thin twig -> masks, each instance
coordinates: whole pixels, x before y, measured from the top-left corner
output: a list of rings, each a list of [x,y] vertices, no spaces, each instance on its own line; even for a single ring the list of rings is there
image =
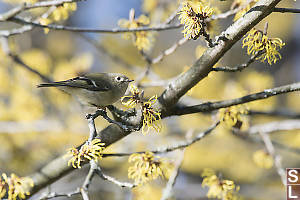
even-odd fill
[[[103,173],[100,167],[98,166],[96,171],[95,171],[97,175],[104,180],[105,180],[109,181],[118,186],[124,188],[122,187],[132,188],[136,186],[137,185],[131,184],[133,183],[123,182],[119,181],[114,178]]]
[[[198,135],[191,139],[188,139],[185,141],[180,142],[176,144],[172,144],[171,146],[159,148],[160,149],[149,151],[155,154],[158,154],[170,152],[174,151],[178,149],[182,149],[187,147],[202,139],[203,138],[213,131],[219,124],[220,123],[219,121],[217,122],[209,128],[203,132],[199,133]],[[136,153],[145,153],[145,151],[140,151],[142,152],[121,153],[103,154],[103,157],[114,157],[129,156]]]
[[[42,74],[38,71],[32,68],[25,63],[23,61],[20,57],[16,55],[11,52],[9,47],[8,40],[8,39],[4,37],[0,37],[0,42],[2,46],[2,48],[5,54],[12,58],[13,61],[19,64],[18,66],[21,66],[31,72],[39,76],[43,81],[48,82],[52,82],[52,80],[46,76]]]
[[[276,154],[275,149],[272,143],[268,134],[263,132],[259,132],[259,133],[261,137],[264,142],[266,148],[268,152],[273,158],[275,163],[274,163],[278,174],[280,177],[283,184],[286,185],[286,178],[285,171],[282,166],[281,160],[281,156],[278,154]]]
[[[252,127],[247,130],[248,134],[252,135],[260,132],[269,133],[281,131],[296,130],[300,130],[300,120],[284,120],[282,121],[277,121],[264,124],[258,125],[256,125]]]
[[[59,6],[64,4],[65,3],[69,3],[83,1],[81,0],[52,0],[50,1],[45,1],[39,2],[32,4],[24,3],[4,13],[0,14],[0,22],[6,21],[15,16],[19,14],[24,11],[35,8],[49,7],[54,6]]]
[[[182,6],[180,5],[166,20],[164,23],[165,24],[170,24],[175,18],[180,10],[181,10]]]
[[[115,34],[129,32],[149,31],[163,31],[172,29],[176,29],[182,27],[182,25],[181,24],[169,25],[160,25],[153,27],[143,27],[131,29],[118,28],[108,29],[87,28],[74,27],[54,24],[44,25],[43,25],[37,22],[35,22],[19,17],[13,17],[9,19],[9,20],[16,23],[24,25],[31,25],[37,27],[43,28],[47,28],[53,30],[67,31],[76,32],[81,32],[100,33],[106,33]]]
[[[275,8],[274,7],[273,12],[288,13],[300,13],[300,9],[290,8]]]
[[[90,185],[95,174],[97,169],[97,165],[96,161],[92,159],[91,161],[90,159],[89,165],[90,163],[90,168],[88,173],[82,186],[80,190],[81,194],[83,198],[83,200],[87,200],[89,199],[88,195],[88,191],[89,185]]]
[[[173,108],[173,112],[172,110],[168,115],[182,115],[195,113],[200,112],[208,112],[222,108],[229,107],[235,105],[237,105],[242,104],[261,99],[265,99],[276,95],[292,92],[300,90],[300,82],[292,84],[290,84],[274,88],[264,90],[264,91],[244,96],[239,98],[228,100],[213,102],[208,102],[197,105],[191,106],[182,106],[178,105],[178,106]]]
[[[88,141],[86,142],[92,142],[92,140],[96,137],[97,133],[96,127],[95,126],[94,119],[95,119],[101,114],[97,112],[96,113],[92,115],[93,114],[88,114],[87,113],[86,118],[88,121],[88,126],[90,131]]]
[[[130,132],[139,130],[139,127],[135,127],[123,124],[120,122],[114,120],[110,118],[107,114],[106,110],[100,109],[98,109],[95,113],[91,115],[92,114],[88,114],[86,118],[88,119],[90,116],[97,117],[101,115],[102,117],[110,123],[118,125],[118,126],[126,132]]]
[[[249,134],[249,131],[252,129],[256,129],[257,126],[263,126],[261,125],[255,125],[251,127],[250,127],[248,131],[243,131],[245,132],[238,130],[240,129],[233,129],[233,133],[239,138],[252,143],[260,143],[264,144],[264,142],[260,139],[257,138],[259,137],[251,137],[252,134]],[[277,141],[272,141],[272,143],[274,146],[275,147],[285,151],[294,153],[299,156],[300,154],[300,148],[291,147],[281,143],[275,142]],[[280,124],[276,127],[280,127],[282,125]],[[255,132],[255,134],[258,134],[260,132]],[[266,132],[268,133],[268,134],[273,132]],[[278,131],[274,129],[273,131]],[[287,129],[290,130],[292,129]],[[280,129],[282,128],[278,128]],[[274,127],[274,124],[273,125]]]
[[[234,72],[241,71],[249,66],[254,62],[259,55],[261,55],[261,53],[257,54],[251,57],[247,62],[234,67],[227,67],[229,66],[222,67],[218,67],[212,68],[212,71],[217,71],[230,72]]]
[[[164,57],[169,55],[176,51],[176,49],[187,42],[189,40],[185,37],[181,39],[175,43],[169,48],[165,50],[159,55],[155,58],[152,59],[151,64],[156,64],[161,61],[162,61]]]
[[[179,152],[179,156],[176,159],[176,160],[173,172],[172,173],[170,176],[166,186],[163,191],[163,193],[161,199],[162,200],[166,200],[170,198],[171,198],[172,194],[172,190],[174,186],[179,173],[179,170],[183,160],[184,156],[184,154],[185,150],[181,150],[183,151]]]
[[[46,194],[44,194],[38,199],[41,200],[45,200],[61,197],[65,197],[70,198],[74,196],[75,195],[76,195],[80,194],[80,190],[79,188],[74,191],[66,193],[62,193],[50,192]]]
[[[278,110],[266,111],[250,110],[246,113],[249,115],[263,115],[277,117],[283,117],[295,119],[299,119],[300,117],[300,113],[289,111],[291,110]]]

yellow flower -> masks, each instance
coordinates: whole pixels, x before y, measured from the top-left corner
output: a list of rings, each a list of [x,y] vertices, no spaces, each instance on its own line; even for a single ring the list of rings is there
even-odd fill
[[[189,38],[190,39],[196,39],[200,36],[203,31],[205,24],[204,20],[212,15],[212,14],[214,10],[208,6],[204,6],[201,2],[194,2],[184,1],[182,4],[182,8],[179,12],[179,19],[181,24],[184,24],[184,31],[183,29],[184,36]]]
[[[68,19],[69,16],[71,12],[75,11],[77,8],[77,4],[75,3],[65,3],[61,6],[58,6],[53,12],[51,15],[51,19],[52,17],[54,21],[59,21]]]
[[[171,168],[171,164],[166,161],[166,160],[154,155],[152,152],[145,152],[147,153],[139,154],[133,154],[129,157],[128,162],[132,163],[133,161],[133,166],[129,167],[128,170],[128,176],[130,179],[134,179],[136,185],[143,184],[149,181],[156,179],[160,176],[165,178],[165,173],[169,173],[169,172]]]
[[[2,180],[0,176],[0,198],[1,200],[3,196],[4,197],[6,193],[5,185],[5,181]]]
[[[68,167],[71,163],[74,168],[81,168],[81,162],[87,160],[93,160],[91,159],[97,160],[99,157],[101,160],[102,156],[102,153],[105,148],[104,146],[105,144],[100,142],[102,141],[99,139],[95,139],[91,141],[93,142],[88,142],[85,144],[78,150],[75,148],[71,148],[68,153],[72,155],[72,157],[68,162]]]
[[[134,45],[140,50],[148,50],[151,46],[151,42],[153,39],[153,35],[151,32],[147,31],[138,31],[140,32],[130,33],[124,33],[125,39],[129,39],[132,38],[134,42]],[[128,20],[124,19],[119,20],[118,24],[119,24],[120,27],[130,29],[134,29],[136,28],[148,26],[150,24],[150,20],[147,16],[143,15],[139,16],[139,18],[135,19],[134,18],[134,11],[133,14],[129,17],[132,18]]]
[[[52,16],[54,20],[55,21],[66,20],[69,16],[68,10],[63,7],[64,6],[60,6],[58,7],[53,11]]]
[[[0,198],[4,196],[5,195],[5,191],[7,191],[7,194],[8,200],[25,199],[26,197],[26,195],[30,195],[29,190],[29,188],[34,186],[34,184],[32,179],[27,177],[17,177],[13,172],[9,178],[4,172],[2,175],[2,176],[4,180],[0,182]],[[6,186],[6,190],[5,188]]]
[[[239,186],[236,186],[234,182],[230,180],[223,180],[218,177],[212,169],[204,169],[203,173],[201,174],[202,178],[203,176],[202,187],[208,186],[209,188],[207,195],[208,198],[213,198],[229,200],[237,200],[238,198],[237,193],[239,190]]]
[[[244,105],[236,105],[238,106],[233,106],[226,108],[224,108],[220,109],[218,114],[219,116],[220,121],[225,123],[226,125],[230,127],[241,128],[242,124],[243,124],[244,120],[241,116],[248,113],[248,110],[246,106]]]
[[[43,18],[43,17],[39,19],[40,24],[43,25],[49,25],[52,21],[49,19],[47,18]],[[48,34],[50,30],[48,29],[50,28],[44,28],[44,33],[47,34]]]
[[[126,107],[129,108],[134,108],[137,104],[138,103],[140,102],[140,93],[139,89],[134,85],[132,84],[131,83],[130,88],[131,95],[125,96],[124,95],[121,99],[122,104]],[[127,102],[126,100],[127,98]]]
[[[256,165],[261,168],[268,169],[272,168],[274,161],[272,156],[263,150],[259,150],[255,152],[254,152],[253,156],[253,160]]]
[[[260,62],[264,62],[266,59],[270,65],[273,63],[275,64],[281,57],[280,52],[279,54],[278,49],[280,49],[285,45],[280,38],[268,38],[262,31],[254,29],[251,29],[248,34],[243,40],[243,49],[246,45],[247,47],[247,54],[250,55],[255,55],[262,52],[262,54],[255,59],[262,61]]]
[[[64,3],[63,6],[66,10],[71,11],[76,11],[77,9],[77,5],[74,1],[73,3]]]
[[[161,124],[159,120],[161,119],[161,113],[159,112],[151,106],[157,101],[157,95],[156,95],[152,97],[148,100],[149,101],[143,103],[142,107],[143,121],[142,132],[143,134],[148,133],[151,128],[158,132],[160,132],[161,128],[162,128]]]

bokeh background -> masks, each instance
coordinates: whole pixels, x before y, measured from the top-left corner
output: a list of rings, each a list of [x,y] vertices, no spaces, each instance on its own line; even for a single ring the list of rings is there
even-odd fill
[[[76,100],[56,89],[39,89],[35,86],[43,81],[40,78],[15,63],[0,50],[0,172],[10,173],[25,176],[37,170],[56,157],[64,153],[71,147],[79,145],[87,139],[89,131],[83,110]],[[10,46],[28,65],[55,80],[64,80],[86,72],[118,72],[126,74],[135,80],[147,65],[143,57],[130,40],[125,40],[122,34],[85,34],[51,30],[47,35],[42,28],[35,28],[33,31],[10,37],[9,42]],[[187,148],[177,181],[174,187],[174,199],[206,199],[207,188],[201,186],[201,173],[204,168],[213,168],[225,178],[234,181],[241,188],[239,193],[245,199],[285,199],[285,189],[273,165],[268,169],[260,167],[253,158],[256,152],[265,150],[263,144],[248,141],[234,136],[228,128],[222,125],[206,138]],[[263,29],[265,22],[269,23],[268,36],[281,38],[286,44],[280,51],[282,59],[272,66],[257,62],[241,72],[231,73],[213,72],[183,97],[182,101],[194,104],[202,102],[229,99],[260,91],[264,89],[300,81],[300,14],[274,13],[259,24],[256,28]],[[149,16],[153,25],[159,24],[178,8],[178,0],[156,0],[164,5],[149,13],[144,0],[88,0],[77,3],[77,10],[71,13],[69,19],[57,22],[70,26],[111,29],[118,26],[118,19],[128,18],[129,9],[134,8],[137,17],[143,13]],[[136,132],[109,147],[105,152],[126,152],[150,150],[175,143],[184,139],[187,132],[192,129],[196,133],[206,129],[214,122],[216,113],[211,114],[195,114],[163,119],[163,131],[158,134],[154,132],[146,135]],[[189,41],[159,63],[152,66],[153,73],[166,80],[172,78],[186,70],[201,54],[206,48],[205,42],[201,39]],[[142,187],[135,188],[132,192],[127,189],[122,189],[108,182],[95,178],[91,187],[91,199],[159,199],[166,180],[154,181]],[[284,109],[300,112],[300,98],[299,91],[247,104],[252,109],[263,111],[280,110]],[[147,52],[150,57],[155,57],[183,37],[182,28],[154,33],[151,50]],[[31,198],[34,199],[47,190],[62,192],[70,191],[82,184],[88,169],[84,166],[81,170],[76,170]],[[121,180],[130,181],[127,177],[128,162],[126,157],[120,158],[104,158],[100,163],[104,172]],[[249,58],[240,40],[219,62],[219,66],[233,66],[246,62]],[[299,130],[272,133],[271,139],[287,147],[300,148],[300,134]],[[283,167],[299,167],[300,154],[283,148],[276,148],[276,152],[282,156]],[[284,120],[284,118],[260,116],[250,116],[243,128],[274,121]],[[214,22],[211,33],[216,36],[232,23],[233,16]],[[20,3],[22,0],[0,0],[0,14]],[[210,2],[222,11],[229,10],[232,0]],[[164,87],[144,87],[146,97],[161,93]],[[300,8],[300,1],[284,0],[277,7],[285,7]],[[0,23],[0,30],[11,29],[20,26],[13,23]],[[105,128],[109,123],[98,117],[96,124],[98,130]],[[178,152],[161,155],[172,160],[177,160]],[[26,15],[38,16],[44,9],[34,9]],[[146,85],[153,80],[146,78],[141,81]],[[126,109],[118,102],[117,107]],[[111,57],[120,57],[121,62]],[[81,199],[80,195],[71,199]]]

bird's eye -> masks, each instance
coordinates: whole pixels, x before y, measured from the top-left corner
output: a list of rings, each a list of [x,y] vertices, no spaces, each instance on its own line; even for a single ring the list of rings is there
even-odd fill
[[[121,81],[121,77],[117,76],[116,79],[117,81]]]

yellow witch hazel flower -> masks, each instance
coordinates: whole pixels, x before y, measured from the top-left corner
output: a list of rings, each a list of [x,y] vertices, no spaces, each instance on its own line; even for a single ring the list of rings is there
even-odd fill
[[[135,85],[131,84],[130,87],[130,89],[131,95],[123,96],[121,99],[122,104],[126,107],[129,108],[134,108],[137,104],[137,103],[141,102],[140,98],[139,94],[140,96],[140,92],[139,90]]]
[[[6,191],[5,184],[6,184],[4,180],[1,179],[1,176],[0,178],[0,198],[1,200],[3,196],[4,197],[6,193]]]
[[[239,190],[239,186],[236,186],[234,182],[230,180],[223,180],[216,175],[213,169],[204,169],[203,173],[201,175],[203,178],[202,187],[206,187],[205,186],[209,187],[209,189],[207,195],[208,198],[214,198],[226,200],[235,200],[239,199],[237,193]]]
[[[30,195],[29,191],[30,187],[33,187],[34,185],[33,181],[31,178],[25,177],[19,177],[13,173],[12,173],[10,177],[8,177],[4,172],[2,175],[3,179],[2,181],[0,176],[0,199],[6,195],[8,195],[7,196],[8,200],[25,199],[26,197],[26,195]]]
[[[275,64],[281,57],[280,52],[279,54],[278,49],[280,49],[285,45],[280,38],[268,38],[262,31],[252,28],[249,32],[247,36],[243,39],[243,44],[242,48],[246,47],[247,45],[247,54],[250,55],[255,55],[262,52],[262,54],[255,59],[262,61],[260,62],[265,62],[265,60],[267,60],[270,66],[273,62]]]
[[[72,155],[72,157],[68,162],[68,166],[72,164],[73,167],[76,168],[81,168],[81,162],[85,161],[86,160],[92,160],[92,159],[96,160],[100,158],[101,160],[102,156],[102,153],[105,148],[104,146],[105,144],[100,141],[102,140],[98,139],[95,139],[91,141],[93,142],[88,142],[85,144],[78,150],[75,148],[71,148],[68,153]]]
[[[39,19],[40,24],[43,25],[49,25],[52,21],[48,18],[43,18],[43,17]],[[50,29],[48,28],[44,28],[44,33],[47,34],[49,33]]]
[[[241,128],[242,124],[243,124],[244,120],[241,116],[248,113],[248,108],[244,105],[235,105],[237,106],[233,106],[226,108],[224,108],[220,109],[218,114],[220,121],[224,123],[228,126],[230,127]]]
[[[59,6],[53,11],[52,16],[55,22],[56,21],[65,20],[69,17],[69,13],[75,11],[77,9],[77,5],[74,1],[73,3],[65,3],[61,6]]]
[[[72,3],[64,3],[63,5],[59,6],[58,5],[54,11],[53,11],[49,17],[44,17],[42,16],[39,20],[40,24],[43,25],[48,25],[52,23],[53,22],[55,22],[68,19],[69,16],[71,12],[76,11],[77,7],[76,1]],[[49,31],[49,29],[47,28],[46,29],[45,27],[44,32],[46,35]]]
[[[149,101],[143,103],[142,108],[143,120],[142,133],[144,134],[148,133],[150,129],[154,129],[156,132],[160,132],[162,128],[162,126],[159,120],[161,120],[161,113],[159,112],[154,108],[152,106],[157,100],[157,95],[153,96],[148,100]]]
[[[164,159],[154,155],[152,152],[145,152],[147,153],[139,154],[133,154],[128,158],[129,163],[134,163],[133,166],[128,167],[128,176],[130,179],[134,179],[135,184],[138,185],[143,184],[149,181],[154,180],[161,176],[161,177],[165,177],[165,174],[170,172],[172,165]]]
[[[263,150],[259,150],[255,152],[254,152],[253,156],[253,160],[256,165],[261,168],[268,169],[272,168],[274,161],[272,156],[265,151]]]
[[[179,19],[181,24],[184,24],[184,31],[183,29],[184,36],[189,38],[190,39],[196,39],[200,36],[203,31],[205,23],[204,20],[212,15],[212,14],[214,10],[208,6],[203,6],[202,2],[196,1],[198,2],[192,1],[185,1],[183,2],[182,3],[182,8],[180,12],[179,10]]]
[[[131,33],[125,33],[124,36],[125,39],[130,39],[131,37],[134,41],[134,45],[140,50],[148,50],[151,46],[151,40],[153,40],[153,35],[151,32],[147,31],[137,31],[139,32]],[[135,12],[133,8],[130,12],[129,19],[129,20],[124,19],[120,19],[118,23],[120,27],[129,29],[133,29],[147,26],[150,24],[150,20],[147,16],[143,15],[139,16],[136,20],[135,17]]]

